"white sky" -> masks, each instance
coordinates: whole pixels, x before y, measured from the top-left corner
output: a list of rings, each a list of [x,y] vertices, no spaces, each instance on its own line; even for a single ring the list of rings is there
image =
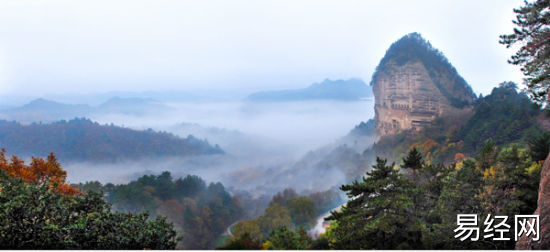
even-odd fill
[[[140,0],[50,0],[46,1],[2,0],[0,4],[0,95],[17,94],[40,96],[48,94],[118,91],[237,89],[259,90],[303,87],[326,78],[342,78],[359,77],[369,82],[376,66],[391,43],[410,32],[419,32],[437,48],[442,51],[476,92],[486,94],[501,81],[510,80],[521,83],[522,75],[518,68],[505,62],[514,51],[498,43],[498,35],[512,32],[513,9],[522,5],[522,0],[476,1],[472,0],[430,1],[402,1],[300,0],[278,1],[256,0],[198,0],[194,1]]]

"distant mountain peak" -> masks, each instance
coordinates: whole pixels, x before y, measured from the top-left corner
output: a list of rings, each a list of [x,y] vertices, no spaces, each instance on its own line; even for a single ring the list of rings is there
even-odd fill
[[[86,105],[75,105],[62,103],[42,98],[38,98],[33,100],[19,108],[14,109],[16,110],[35,109],[46,109],[44,110],[50,109],[54,110],[55,109],[72,109],[77,108],[84,109],[89,107]]]
[[[29,103],[23,106],[31,107],[35,106],[50,105],[61,105],[63,104],[50,100],[49,100],[42,98],[38,98],[29,102]]]
[[[349,100],[359,100],[359,99],[372,96],[372,89],[364,82],[358,78],[353,78],[346,80],[341,79],[333,80],[327,78],[320,82],[316,82],[305,88],[299,89],[268,91],[257,92],[252,94],[247,97],[247,100],[252,101],[264,101],[275,102],[288,101],[311,100],[342,100],[340,101]]]

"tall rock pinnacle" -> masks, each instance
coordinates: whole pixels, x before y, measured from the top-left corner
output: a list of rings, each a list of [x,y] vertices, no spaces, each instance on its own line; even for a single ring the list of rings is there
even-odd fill
[[[371,82],[375,99],[375,115],[377,135],[380,136],[397,133],[404,130],[418,130],[430,124],[436,117],[459,110],[472,103],[476,97],[471,88],[448,61],[443,54],[433,47],[417,33],[411,33],[392,44],[376,69]]]

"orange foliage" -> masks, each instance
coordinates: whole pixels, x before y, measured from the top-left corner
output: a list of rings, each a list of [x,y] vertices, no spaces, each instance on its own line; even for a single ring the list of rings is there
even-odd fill
[[[427,153],[435,146],[439,146],[440,144],[431,139],[427,139],[426,141],[422,142],[416,142],[412,144],[409,148],[409,150],[412,150],[414,148],[419,148],[419,150],[423,153]]]
[[[66,172],[62,169],[60,164],[52,152],[45,161],[43,158],[37,158],[33,157],[31,163],[27,165],[15,155],[11,157],[11,163],[6,157],[4,148],[0,152],[0,170],[4,170],[10,177],[16,177],[24,179],[26,183],[49,184],[51,188],[65,195],[73,195],[79,193],[78,189],[66,184]]]
[[[427,139],[423,144],[423,148],[422,152],[424,153],[428,153],[430,149],[431,149],[435,146],[439,146],[439,144],[433,140],[431,139]]]
[[[466,158],[464,154],[462,153],[456,153],[454,159],[454,160],[458,162],[459,161],[461,161],[465,159]]]
[[[416,142],[414,143],[409,147],[409,151],[423,144],[420,142]]]

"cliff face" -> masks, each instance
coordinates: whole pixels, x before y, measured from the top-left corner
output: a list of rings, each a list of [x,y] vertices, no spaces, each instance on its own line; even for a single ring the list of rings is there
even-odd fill
[[[416,62],[399,66],[395,64],[389,66],[389,70],[390,74],[382,73],[379,77],[377,82],[373,86],[373,90],[375,97],[375,115],[377,134],[379,136],[389,134],[393,134],[405,129],[413,129],[417,130],[430,123],[430,122],[444,111],[450,109],[449,102],[443,98],[443,96],[430,78],[425,68],[420,62]]]
[[[417,32],[405,36],[391,46],[377,68],[371,83],[375,99],[375,115],[377,135],[380,136],[397,133],[403,130],[418,130],[430,124],[433,119],[444,114],[452,113],[469,105],[476,97],[469,86],[457,73],[444,56],[427,42]]]
[[[518,240],[516,244],[516,250],[526,250],[531,249],[542,250],[542,249],[546,250],[550,249],[550,156],[549,154],[544,163],[541,172],[541,178],[539,186],[539,193],[538,197],[537,208],[534,215],[539,215],[540,220],[540,232],[538,241],[533,241],[533,237],[527,237],[524,233]]]

